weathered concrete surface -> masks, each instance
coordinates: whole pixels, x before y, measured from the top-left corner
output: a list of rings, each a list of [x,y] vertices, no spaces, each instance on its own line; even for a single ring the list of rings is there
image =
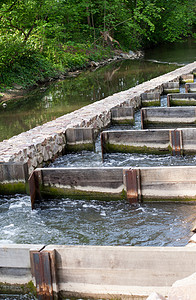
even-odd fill
[[[169,294],[172,284],[176,281],[191,275],[195,272],[196,264],[196,247],[142,247],[120,246],[116,247],[110,246],[93,246],[39,245],[0,245],[0,293],[8,293],[15,292],[20,293],[32,291],[35,292],[36,279],[35,268],[43,267],[44,261],[31,262],[34,254],[41,255],[49,254],[52,255],[50,260],[51,284],[53,288],[53,292],[58,293],[59,298],[72,296],[79,297],[111,299],[133,299],[131,300],[146,299],[153,292],[159,293],[165,296]],[[37,291],[39,291],[39,285],[37,285]]]
[[[191,92],[195,93],[196,91],[196,83],[186,83],[185,86],[185,90],[187,93],[191,93]]]
[[[111,118],[112,124],[133,124],[134,122],[134,108],[131,106],[124,106],[126,107],[122,107],[112,108],[111,111]]]
[[[67,128],[74,127],[92,127],[97,131],[109,125],[111,121],[111,109],[117,106],[128,106],[139,107],[141,104],[141,99],[140,94],[145,93],[158,92],[163,93],[163,86],[166,82],[179,80],[180,76],[191,73],[196,69],[196,62],[190,64],[169,73],[153,79],[128,90],[115,94],[95,103],[89,105],[71,113],[58,118],[57,119],[34,128],[17,136],[11,138],[0,143],[0,162],[28,162],[29,172],[30,173],[36,168],[54,159],[61,154],[65,149],[66,142],[65,139],[65,133]]]
[[[66,151],[75,151],[88,150],[93,151],[95,148],[95,138],[94,129],[92,128],[68,128],[66,131]]]
[[[44,245],[33,245],[11,244],[9,245],[0,245],[0,293],[6,293],[10,294],[14,293],[25,293],[32,292],[32,287],[31,283],[32,279],[30,259],[30,249],[38,251],[43,248]]]
[[[13,194],[17,190],[18,193],[26,193],[27,189],[28,175],[28,168],[27,163],[20,163],[22,162],[14,163],[1,163],[0,161],[0,194]]]
[[[167,97],[167,105],[168,107],[175,106],[195,106],[196,104],[196,93],[179,93],[177,94],[168,94]]]
[[[100,199],[104,200],[133,198],[138,197],[138,202],[143,201],[185,201],[196,201],[196,166],[185,166],[175,167],[171,167],[151,167],[131,168],[129,167],[119,168],[50,168],[36,169],[33,174],[38,174],[39,182],[38,187],[40,195],[44,199],[49,199],[53,197],[57,198],[61,196],[79,199]],[[133,176],[127,179],[125,172],[135,170],[136,181]],[[34,204],[39,204],[40,196],[34,199],[31,194],[32,207],[34,208]],[[131,190],[128,190],[129,186],[132,186]]]
[[[172,82],[168,82],[163,84],[163,92],[164,94],[171,93],[175,93],[180,92],[180,90],[179,81],[174,82],[176,81]]]
[[[108,200],[112,198],[121,199],[126,197],[123,192],[124,188],[123,179],[123,168],[45,168],[41,169],[37,168],[33,174],[40,174],[37,177],[39,182],[37,188],[38,189],[37,193],[31,193],[31,198],[32,208],[38,203],[41,197],[45,199],[47,198],[63,196],[75,198],[100,199],[104,200]]]
[[[70,295],[83,297],[112,298],[123,298],[127,297],[130,299],[145,299],[151,293],[155,291],[167,297],[171,285],[177,280],[190,275],[195,271],[196,264],[195,260],[196,254],[196,249],[185,247],[132,247],[92,246],[48,246],[45,250],[50,250],[55,249],[56,253],[57,268],[58,280],[58,289],[63,296],[70,296]]]
[[[160,93],[144,93],[142,94],[141,95],[141,104],[143,107],[146,106],[160,106]]]
[[[153,153],[158,154],[167,153],[171,153],[173,148],[178,145],[173,144],[172,136],[172,132],[177,131],[181,132],[181,140],[179,144],[181,154],[192,154],[196,153],[196,128],[179,128],[175,129],[158,129],[136,130],[130,130],[104,131],[101,133],[102,147],[102,154],[107,153],[117,152],[138,153]]]
[[[141,111],[141,123],[142,129],[149,128],[162,128],[168,126],[170,127],[168,128],[175,128],[180,126],[187,127],[196,127],[196,108],[194,107],[162,107],[158,108],[142,108]]]
[[[187,75],[182,75],[180,78],[180,82],[183,83],[193,83],[194,81],[194,74],[185,74]]]

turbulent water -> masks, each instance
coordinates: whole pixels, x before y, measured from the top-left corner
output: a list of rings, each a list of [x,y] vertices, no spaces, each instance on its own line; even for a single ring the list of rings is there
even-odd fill
[[[0,243],[24,243],[63,244],[76,245],[80,244],[87,245],[110,245],[153,246],[182,246],[186,244],[187,240],[190,236],[190,229],[195,218],[196,206],[192,205],[161,203],[144,204],[136,208],[131,206],[125,201],[118,201],[104,202],[93,200],[89,201],[81,200],[62,199],[58,200],[52,200],[42,203],[39,208],[33,211],[31,209],[30,200],[28,196],[17,195],[13,197],[3,197],[0,201],[0,208],[1,238]]]

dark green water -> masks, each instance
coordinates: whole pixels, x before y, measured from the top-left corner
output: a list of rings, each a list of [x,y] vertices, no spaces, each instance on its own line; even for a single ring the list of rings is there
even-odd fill
[[[125,90],[145,81],[170,71],[174,70],[177,66],[144,61],[144,60],[126,60],[122,61],[117,61],[95,71],[85,71],[76,78],[71,78],[60,81],[33,91],[33,94],[27,97],[7,102],[7,107],[4,109],[0,103],[0,141],[6,139],[56,118],[86,105],[102,99],[119,91]]]

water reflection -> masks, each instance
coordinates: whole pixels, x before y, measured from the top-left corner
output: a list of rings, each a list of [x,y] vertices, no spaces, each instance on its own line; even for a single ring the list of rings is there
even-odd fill
[[[75,110],[81,107],[96,101],[120,91],[125,90],[145,81],[170,71],[174,70],[177,66],[160,64],[139,60],[135,61],[131,60],[112,62],[111,64],[92,72],[93,71],[87,71],[81,74],[76,78],[68,78],[65,80],[53,83],[49,86],[45,86],[38,90],[34,90],[30,95],[22,99],[17,99],[9,101],[6,108],[0,105],[0,141],[7,139],[24,131],[26,131],[39,125]]]

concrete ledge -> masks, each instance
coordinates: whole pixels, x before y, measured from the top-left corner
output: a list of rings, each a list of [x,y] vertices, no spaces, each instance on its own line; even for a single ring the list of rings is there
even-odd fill
[[[174,282],[190,275],[195,272],[195,267],[196,247],[142,247],[120,246],[116,247],[110,246],[80,246],[50,245],[46,246],[40,245],[13,245],[0,245],[0,272],[1,276],[0,285],[0,290],[8,293],[16,291],[18,292],[32,292],[39,297],[44,297],[49,296],[54,298],[71,297],[84,297],[110,299],[117,297],[120,299],[145,299],[151,292],[155,291],[167,296],[170,290],[171,286]],[[35,268],[45,268],[47,264],[45,260],[41,261],[39,259],[32,264],[32,255],[35,254],[41,258],[48,254],[52,255],[47,269],[41,271],[47,272],[44,280],[36,276]],[[50,284],[51,290],[47,291],[47,277],[50,273]],[[46,286],[38,286],[38,281],[41,284],[46,283]]]
[[[185,85],[185,89],[186,93],[191,93],[191,92],[195,93],[196,91],[196,83],[186,83]]]
[[[68,152],[85,150],[94,151],[95,149],[95,138],[94,129],[92,128],[68,128],[66,131],[66,146],[65,151]]]
[[[183,83],[193,83],[194,81],[194,74],[184,74],[186,75],[182,75],[180,78],[180,82]]]
[[[166,94],[171,93],[175,93],[180,92],[179,80],[177,83],[177,81],[175,82],[168,82],[163,84],[163,90],[164,88],[163,93]]]
[[[149,128],[162,128],[166,128],[166,126],[169,126],[169,128],[175,128],[180,126],[187,127],[196,127],[196,111],[195,107],[161,107],[159,108],[142,108],[141,111],[141,123],[142,129]]]
[[[19,293],[24,294],[30,292],[34,292],[34,286],[32,280],[33,280],[31,272],[30,255],[30,249],[37,250],[37,251],[43,248],[43,245],[32,245],[12,244],[7,245],[0,245],[0,293],[6,293],[10,294],[15,293]]]
[[[173,155],[194,154],[196,153],[196,128],[179,128],[175,129],[158,129],[136,130],[132,130],[104,131],[101,133],[102,149],[102,156],[106,153],[118,152],[133,153],[151,153],[158,154],[169,153]],[[173,134],[177,134],[175,135],[173,140]],[[179,132],[179,139],[177,133]],[[175,148],[178,147],[179,151]],[[176,149],[176,151],[173,150]]]
[[[142,94],[141,95],[141,103],[143,107],[150,106],[160,106],[160,93],[144,93]]]
[[[0,162],[0,194],[11,194],[22,193],[26,193],[28,188],[27,184],[28,180],[28,167],[27,163],[6,163]]]
[[[37,186],[34,189],[30,188],[30,190],[37,190],[37,193],[31,193],[32,208],[35,208],[39,203],[41,198],[46,199],[63,197],[69,197],[73,199],[99,199],[103,200],[122,199],[127,199],[134,204],[143,201],[174,201],[179,202],[196,201],[196,167],[190,166],[182,167],[160,167],[138,168],[131,168],[127,167],[123,168],[58,168],[38,169],[34,171],[38,180]],[[36,196],[40,194],[40,198]]]
[[[196,104],[196,93],[180,93],[178,94],[168,94],[167,97],[167,105],[168,107],[175,106],[195,106]]]
[[[111,109],[111,120],[112,124],[134,124],[134,108],[131,106],[127,106],[123,107],[118,107]]]

